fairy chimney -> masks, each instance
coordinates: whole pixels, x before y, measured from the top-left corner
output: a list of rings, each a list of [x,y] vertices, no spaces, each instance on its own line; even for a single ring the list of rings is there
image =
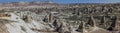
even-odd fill
[[[112,23],[108,29],[110,31],[116,31],[120,30],[120,28],[119,23],[120,23],[117,16],[113,16],[111,20],[112,20]]]
[[[102,16],[100,24],[103,25],[105,24],[105,16]]]
[[[96,27],[96,23],[93,17],[94,16],[90,16],[87,24],[93,27]]]
[[[55,19],[52,25],[55,27],[53,28],[57,28],[61,25],[60,24],[57,19]]]
[[[76,31],[84,33],[83,32],[84,28],[84,24],[85,23],[81,22],[77,30]]]
[[[34,21],[33,20],[32,16],[28,15],[24,18],[26,20],[24,21],[30,22]]]
[[[52,22],[53,18],[52,13],[50,13],[48,17],[48,22]]]
[[[64,33],[69,32],[69,30],[65,23],[61,23],[61,25],[55,30],[60,33]]]
[[[43,22],[48,22],[48,19],[46,15],[43,20]]]

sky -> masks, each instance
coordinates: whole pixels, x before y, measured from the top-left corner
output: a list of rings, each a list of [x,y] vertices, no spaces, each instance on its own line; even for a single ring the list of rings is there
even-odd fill
[[[119,3],[120,1],[120,0],[0,0],[0,3],[9,2],[19,2],[23,1],[27,2],[36,1],[51,1],[57,3]]]

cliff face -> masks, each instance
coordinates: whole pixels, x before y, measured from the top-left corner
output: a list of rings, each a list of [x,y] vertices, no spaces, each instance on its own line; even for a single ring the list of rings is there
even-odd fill
[[[63,4],[47,3],[37,3],[33,2],[29,3],[24,2],[20,3],[8,3],[3,5],[8,5],[8,6],[1,7],[2,10],[0,10],[0,33],[118,33],[120,32],[120,28],[118,27],[120,27],[119,23],[120,25],[119,18],[120,17],[119,14],[120,13],[119,10],[120,12],[119,4]],[[7,4],[11,4],[11,6],[10,6]],[[42,5],[43,4],[45,5]],[[35,6],[36,5],[38,6]],[[53,5],[55,6],[52,6]]]

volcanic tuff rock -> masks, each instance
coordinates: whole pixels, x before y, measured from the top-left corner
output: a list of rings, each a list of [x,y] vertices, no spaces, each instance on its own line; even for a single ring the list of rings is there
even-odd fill
[[[119,19],[120,15],[119,15],[120,13],[120,6],[119,6],[120,4],[115,3],[117,4],[63,4],[49,3],[33,2],[14,2],[16,3],[12,2],[14,3],[5,3],[1,5],[0,6],[0,33],[120,33],[120,17]]]

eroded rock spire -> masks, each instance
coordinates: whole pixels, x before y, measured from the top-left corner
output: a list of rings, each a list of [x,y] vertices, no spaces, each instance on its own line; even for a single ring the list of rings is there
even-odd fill
[[[83,33],[84,27],[84,22],[81,22],[77,30],[75,31],[82,32]]]
[[[118,17],[116,16],[114,16],[110,19],[112,20],[112,24],[110,26],[107,30],[112,31],[118,30],[117,26],[118,27],[117,23],[118,25]]]
[[[100,24],[102,25],[105,24],[105,16],[102,16]]]
[[[23,19],[27,22],[32,22],[33,21],[33,17],[29,15],[28,15]]]
[[[56,19],[55,19],[52,25],[55,27],[53,28],[58,28],[60,25],[59,21]]]
[[[94,19],[93,20],[93,16],[90,16],[87,24],[93,27],[96,27],[96,23]]]
[[[52,22],[53,17],[51,12],[48,17],[48,22]]]
[[[66,23],[61,23],[61,24],[56,30],[57,32],[62,33],[70,33],[70,32]]]

